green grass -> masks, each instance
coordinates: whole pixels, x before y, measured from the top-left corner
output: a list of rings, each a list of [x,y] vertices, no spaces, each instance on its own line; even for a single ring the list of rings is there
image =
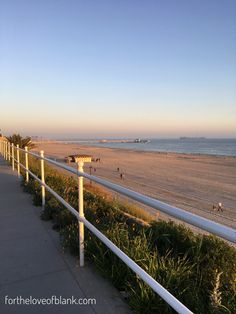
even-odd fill
[[[114,243],[154,278],[195,313],[236,313],[236,250],[223,241],[214,236],[200,235],[194,233],[183,225],[163,221],[153,222],[148,214],[143,214],[142,210],[131,205],[113,201],[111,196],[98,189],[86,187],[84,192],[85,214],[86,218],[101,231]],[[173,313],[174,311],[141,280],[115,255],[89,231],[85,229],[85,248],[86,258],[94,262],[97,268],[105,277],[109,278],[120,291],[125,291],[130,305],[135,313]],[[75,256],[79,256],[79,238],[78,223],[74,216],[51,195],[46,192],[46,205],[41,219],[53,220],[53,227],[60,232],[61,245]],[[50,167],[45,166],[46,183],[65,199],[68,203],[77,209],[78,199],[78,193],[77,184],[74,178],[63,175]],[[23,182],[24,190],[32,194],[35,205],[41,205],[41,186],[35,181],[31,180],[28,184]],[[38,161],[30,157],[30,167],[40,178],[40,166]],[[141,218],[149,223],[144,224],[134,217]]]

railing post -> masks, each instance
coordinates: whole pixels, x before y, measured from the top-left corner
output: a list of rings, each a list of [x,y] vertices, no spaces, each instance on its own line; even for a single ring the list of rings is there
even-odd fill
[[[29,181],[29,174],[28,169],[29,171],[28,160],[28,148],[26,145],[25,150],[25,161],[26,175],[26,180],[27,184]]]
[[[6,142],[6,157],[5,158],[7,162],[8,159],[8,142]]]
[[[83,222],[79,222],[79,241],[80,259],[80,266],[83,267],[84,265],[84,224]],[[83,178],[84,177],[80,176],[78,178],[78,197],[79,213],[80,217],[84,217],[84,213],[83,196]],[[83,161],[79,161],[77,165],[78,169],[78,171],[83,172],[83,167],[84,163]]]
[[[6,142],[6,154],[5,159],[8,160],[8,142]]]
[[[11,146],[12,152],[12,170],[14,171],[15,162],[14,157],[14,145],[12,142]]]
[[[16,145],[17,159],[17,167],[18,179],[20,176],[20,161],[19,148],[19,144]]]
[[[11,151],[10,146],[10,142],[8,142],[8,161],[10,161],[11,157],[11,152],[10,154]]]
[[[5,143],[5,160],[7,160],[7,140]]]
[[[44,166],[44,151],[42,150],[40,151],[41,161],[41,180],[44,184],[45,183],[45,179]],[[43,185],[41,185],[42,197],[42,209],[44,209],[45,205],[45,186]]]

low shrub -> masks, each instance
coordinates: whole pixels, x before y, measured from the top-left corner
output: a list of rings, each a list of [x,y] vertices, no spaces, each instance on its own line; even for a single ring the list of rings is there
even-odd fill
[[[99,190],[87,187],[84,192],[84,202],[86,218],[141,267],[194,312],[202,314],[219,313],[236,313],[235,301],[236,289],[236,250],[223,241],[214,236],[202,235],[197,235],[183,225],[179,225],[173,222],[158,221],[142,224],[130,214],[140,212],[131,205],[127,210],[124,204],[115,201],[108,195],[102,195]],[[85,250],[86,258],[92,260],[102,274],[111,280],[118,289],[126,293],[130,305],[136,313],[173,313],[174,311],[139,278],[113,253],[91,233],[85,228]],[[79,255],[79,232],[77,219],[54,197],[46,192],[46,204],[42,215],[42,219],[53,221],[53,225],[60,233],[61,243],[64,249],[68,249],[73,255]],[[45,170],[45,177],[46,183],[72,206],[77,209],[78,199],[77,183],[74,178],[63,175],[59,172],[47,166]],[[25,192],[32,193],[35,205],[41,205],[41,187],[37,181],[30,180],[27,184],[23,183]],[[39,163],[31,159],[29,168],[40,178],[40,172]]]

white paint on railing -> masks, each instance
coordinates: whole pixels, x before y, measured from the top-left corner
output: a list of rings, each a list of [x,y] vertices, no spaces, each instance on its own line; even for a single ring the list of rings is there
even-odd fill
[[[194,314],[190,310],[177,299],[154,279],[137,264],[122,251],[112,242],[104,235],[84,217],[79,215],[78,211],[77,211],[52,189],[48,185],[44,183],[34,174],[29,170],[30,175],[36,180],[42,184],[49,192],[69,210],[72,214],[76,216],[79,222],[81,222],[109,248],[129,267],[142,279],[161,297],[174,309],[181,314]],[[21,165],[23,169],[27,169],[22,165]]]
[[[26,181],[28,184],[29,180],[29,174],[28,169],[29,171],[28,158],[28,148],[26,145],[25,150],[25,161],[26,175]]]
[[[12,143],[8,142],[8,161],[10,161],[11,157],[11,144]]]
[[[214,222],[188,212],[176,207],[167,204],[128,189],[100,178],[88,174],[83,172],[83,164],[80,164],[77,170],[56,161],[44,157],[43,151],[40,152],[40,155],[19,148],[19,145],[17,148],[17,165],[25,170],[36,180],[42,185],[42,204],[45,205],[45,189],[46,189],[67,208],[70,212],[76,216],[80,224],[84,225],[106,245],[110,249],[129,267],[155,291],[160,296],[174,309],[179,313],[193,313],[188,309],[178,300],[156,281],[137,264],[123,252],[84,217],[83,206],[83,177],[95,182],[115,191],[131,198],[144,204],[152,207],[169,215],[217,235],[232,242],[236,243],[236,230]],[[45,183],[44,172],[44,161],[46,161],[70,172],[78,176],[79,192],[79,213],[60,196]],[[41,180],[29,170],[27,165],[20,164],[19,155],[19,149],[28,155],[29,154],[41,160]],[[82,267],[84,264],[84,230],[80,228],[80,263]],[[6,152],[7,146],[3,144],[3,153],[4,157],[8,157]],[[19,176],[20,171],[17,167]],[[13,161],[15,157],[12,155]]]
[[[79,175],[81,176],[78,176],[78,201],[79,215],[80,217],[84,217],[84,213],[83,194],[83,176]],[[79,241],[80,259],[80,266],[83,267],[84,265],[84,224],[80,219],[79,224]],[[78,169],[78,172],[83,173],[83,161],[79,161],[77,165]]]
[[[155,199],[113,183],[97,177],[90,175],[86,173],[80,173],[75,169],[59,162],[52,160],[48,158],[44,157],[44,160],[70,172],[77,175],[80,175],[105,187],[126,196],[131,198],[141,203],[151,207],[160,211],[168,215],[188,223],[201,229],[219,236],[231,242],[236,243],[236,230],[205,218],[186,211],[177,207],[170,205]],[[30,152],[28,153],[35,157],[39,159],[39,155],[35,153]]]
[[[41,187],[42,199],[42,209],[44,209],[45,205],[45,189],[44,185],[43,185],[45,183],[45,179],[44,164],[44,152],[42,149],[40,152],[40,156],[41,172],[41,180],[43,184],[42,183]]]
[[[20,152],[19,145],[19,144],[16,145],[17,159],[17,169],[18,177],[20,177],[20,157],[19,150]]]
[[[14,171],[15,164],[14,157],[14,144],[13,143],[11,144],[12,150],[12,170]]]

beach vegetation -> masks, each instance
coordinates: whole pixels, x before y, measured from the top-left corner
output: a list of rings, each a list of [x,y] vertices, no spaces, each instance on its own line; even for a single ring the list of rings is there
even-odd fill
[[[15,146],[18,145],[19,145],[19,148],[25,149],[23,148],[28,147],[28,151],[36,146],[32,141],[31,137],[27,136],[28,137],[23,137],[19,134],[16,134],[16,133],[8,137],[7,138],[9,142],[14,144]]]
[[[212,235],[198,234],[192,231],[184,225],[162,220],[155,221],[148,218],[143,224],[145,217],[141,220],[131,214],[135,212],[134,205],[130,205],[132,209],[125,203],[114,201],[112,196],[102,192],[94,187],[85,186],[84,195],[85,217],[115,244],[186,306],[195,313],[236,313],[236,249],[224,241]],[[85,257],[96,265],[97,269],[117,287],[125,295],[128,302],[135,313],[174,313],[173,309],[157,295],[112,252],[85,227]],[[41,217],[46,220],[52,220],[54,229],[59,231],[62,248],[75,256],[79,256],[79,229],[77,219],[53,196],[46,192],[46,205]],[[74,177],[69,177],[45,164],[45,182],[76,209],[78,205],[78,193],[77,182]],[[39,183],[31,178],[29,183],[22,182],[25,191],[33,195],[34,204],[41,205],[41,189]],[[40,164],[34,157],[30,156],[30,169],[40,178]],[[23,178],[26,173],[22,172]]]

